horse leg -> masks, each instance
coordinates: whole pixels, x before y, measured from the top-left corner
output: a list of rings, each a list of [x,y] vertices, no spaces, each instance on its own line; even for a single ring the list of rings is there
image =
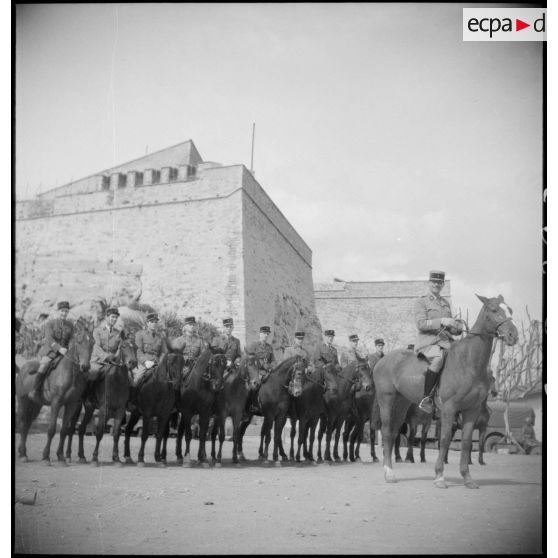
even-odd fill
[[[417,426],[412,420],[408,422],[409,428],[409,432],[407,448],[407,452],[405,460],[406,463],[414,463],[414,457],[413,453],[415,438],[416,436]]]
[[[391,455],[393,450],[394,432],[399,432],[405,418],[410,402],[395,392],[391,397],[387,397],[380,406],[380,410],[382,429],[383,450],[384,458],[383,456],[384,477],[386,482],[396,482],[395,473],[394,475]]]
[[[420,456],[421,463],[426,463],[425,452],[426,445],[427,441],[427,437],[430,427],[430,423],[426,424],[422,423],[421,439]]]
[[[98,465],[99,461],[98,460],[99,447],[103,437],[105,427],[106,419],[106,407],[104,402],[99,410],[97,419],[96,432],[95,431],[96,438],[96,442],[92,457],[92,461],[94,465]]]
[[[377,456],[375,451],[376,431],[372,426],[372,425],[371,421],[369,426],[370,438],[370,443],[371,457],[373,462],[378,462],[379,460]]]
[[[434,482],[436,487],[441,488],[448,488],[443,475],[444,469],[444,465],[448,450],[451,442],[452,434],[453,421],[455,417],[455,412],[450,406],[442,408],[441,419],[440,439],[439,446],[439,451],[435,466],[435,471],[436,477]]]
[[[361,418],[357,417],[353,431],[350,438],[350,455],[351,461],[361,462],[359,454],[359,448],[363,434],[364,424]]]
[[[332,462],[330,449],[332,434],[333,436],[334,425],[334,421],[328,416],[326,435],[325,447],[324,456],[324,461]]]
[[[318,433],[318,441],[317,462],[319,463],[323,461],[322,457],[321,444],[324,432],[325,432],[327,424],[326,422],[326,418],[322,416],[320,419]]]
[[[199,417],[199,422],[200,430],[199,441],[198,460],[203,467],[208,467],[209,465],[207,458],[205,449],[205,445],[210,416],[208,412],[200,412]]]
[[[478,417],[479,412],[479,408],[473,408],[462,412],[463,425],[462,432],[462,443],[460,461],[460,472],[464,479],[465,487],[472,489],[478,489],[479,485],[472,479],[469,469],[469,462],[472,444],[472,436],[475,422]]]
[[[276,417],[274,424],[274,439],[273,460],[277,466],[281,466],[281,462],[278,460],[279,454],[279,450],[282,449],[282,442],[281,438],[283,429],[286,422],[286,415],[280,415]],[[288,458],[283,450],[280,455],[284,461],[288,461]],[[300,431],[299,434],[300,437]]]
[[[140,449],[138,453],[137,466],[143,467],[145,464],[144,459],[146,442],[149,436],[149,432],[151,423],[151,416],[144,414],[143,417],[143,425],[141,439]]]
[[[247,461],[243,453],[243,438],[246,430],[251,421],[252,416],[250,415],[245,416],[243,415],[240,420],[238,432],[237,448],[239,461]]]
[[[348,419],[345,422],[342,439],[343,443],[343,460],[346,462],[349,456],[348,447],[349,438],[354,425],[352,420]],[[351,445],[351,461],[354,461],[353,447]]]
[[[52,440],[56,432],[57,418],[60,411],[61,405],[59,397],[56,397],[51,404],[51,410],[49,422],[49,427],[47,431],[47,442],[43,450],[42,461],[46,464],[50,465],[50,451]]]
[[[130,416],[126,426],[125,432],[124,453],[125,462],[128,464],[133,464],[135,463],[131,457],[130,452],[130,440],[131,434],[140,417],[139,413],[133,412]]]
[[[175,452],[177,464],[181,465],[183,464],[182,443],[182,438],[185,433],[185,423],[183,414],[181,412],[179,420],[178,418],[176,441],[175,446]]]
[[[183,463],[183,467],[191,467],[192,463],[190,453],[190,446],[193,435],[191,425],[192,415],[188,413],[183,413],[184,419],[184,429],[185,447]]]
[[[484,458],[484,444],[486,437],[487,425],[485,422],[479,429],[479,454],[478,461],[479,465],[485,465]]]
[[[215,431],[218,425],[219,447],[216,459],[214,456],[214,452],[215,440],[216,432],[212,433],[212,456],[216,467],[220,467],[222,458],[222,448],[225,438],[226,416],[223,412],[217,416],[215,422],[214,427],[214,431]],[[233,447],[234,445],[234,424],[233,426]],[[217,418],[219,419],[217,425]]]
[[[290,448],[289,457],[291,461],[295,461],[294,448],[294,441],[296,434],[296,419],[292,418],[290,420],[291,425],[290,438]]]
[[[84,411],[84,415],[80,424],[78,431],[78,463],[83,464],[87,463],[84,452],[84,438],[87,425],[91,419],[94,411],[93,405],[87,402],[83,404]]]
[[[341,461],[341,458],[339,456],[338,449],[340,436],[341,434],[341,430],[343,426],[343,420],[341,419],[337,422],[336,426],[335,435],[335,439],[333,455],[335,461]]]
[[[24,462],[28,461],[26,449],[26,442],[29,430],[32,423],[38,415],[42,407],[43,406],[34,402],[26,396],[18,396],[18,408],[17,415],[19,427],[20,439],[20,443],[18,448],[18,452],[20,461]]]
[[[67,434],[66,453],[65,455],[68,462],[71,462],[72,444],[73,438],[75,431],[75,427],[81,411],[82,405],[81,400],[76,408],[75,414],[71,417],[69,429]]]
[[[272,418],[266,415],[262,424],[260,435],[260,442],[259,457],[263,460],[265,464],[269,464],[268,456],[269,454],[270,433],[273,422]]]
[[[159,464],[159,466],[164,467],[166,466],[166,458],[164,461],[161,456],[161,447],[163,439],[169,431],[169,420],[170,416],[167,416],[166,419],[161,420],[163,417],[158,416],[157,419],[157,426],[156,443],[154,456],[155,462]]]
[[[394,450],[395,462],[398,463],[402,462],[402,459],[400,455],[401,432],[399,432],[396,437],[395,439],[394,446]]]
[[[295,459],[297,463],[300,463],[300,458],[301,448],[304,444],[304,440],[305,432],[307,421],[305,417],[301,417],[299,420],[298,438],[297,443],[297,450]],[[304,450],[303,455],[306,459],[306,454]]]
[[[161,462],[166,465],[167,461],[167,446],[168,438],[170,434],[170,417],[168,421],[167,421],[162,440],[161,449]]]
[[[312,423],[309,429],[309,457],[310,461],[314,464],[316,464],[313,455],[313,448],[315,437],[315,433],[318,419],[316,417],[312,422]]]
[[[122,463],[119,457],[119,441],[122,422],[124,418],[125,414],[125,408],[123,407],[117,411],[114,418],[113,431],[113,443],[112,462],[118,464],[122,464]]]

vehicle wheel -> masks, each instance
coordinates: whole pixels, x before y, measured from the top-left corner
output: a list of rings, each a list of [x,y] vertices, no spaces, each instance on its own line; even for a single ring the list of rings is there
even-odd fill
[[[492,433],[487,436],[484,443],[483,450],[486,453],[496,453],[498,444],[501,443],[504,438],[504,435],[500,433]]]

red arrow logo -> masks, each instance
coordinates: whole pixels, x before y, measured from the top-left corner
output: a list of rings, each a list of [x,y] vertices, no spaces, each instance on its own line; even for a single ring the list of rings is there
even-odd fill
[[[516,18],[516,32],[524,29],[531,26],[527,23],[521,20]]]

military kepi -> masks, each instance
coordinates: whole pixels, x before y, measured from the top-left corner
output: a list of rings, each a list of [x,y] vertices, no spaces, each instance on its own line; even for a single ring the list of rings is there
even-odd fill
[[[335,334],[334,330],[325,330],[324,335],[325,336],[335,336]]]
[[[233,319],[231,318],[225,318],[227,319],[223,319],[223,326],[233,326]]]
[[[385,344],[383,339],[381,338],[377,338],[377,340],[376,338],[374,342],[375,344],[376,345],[383,345]]]
[[[349,341],[358,341],[359,339],[358,335],[356,334],[354,334],[349,336]]]
[[[114,307],[111,307],[107,309],[106,314],[107,316],[111,315],[115,315],[120,316],[118,308]]]
[[[305,336],[305,332],[301,331],[296,331],[294,335],[296,339],[297,338],[303,339]]]
[[[158,321],[159,319],[158,314],[156,313],[148,313],[146,319],[148,322],[151,321]]]
[[[185,318],[185,324],[195,324],[196,322],[195,317],[191,316]]]
[[[429,280],[432,281],[445,281],[445,271],[433,270],[429,272]]]
[[[260,327],[260,332],[265,333],[270,333],[270,331],[271,331],[269,326],[264,326]]]
[[[70,306],[68,301],[60,301],[59,303],[58,301],[57,308],[58,310],[63,309],[70,309]]]

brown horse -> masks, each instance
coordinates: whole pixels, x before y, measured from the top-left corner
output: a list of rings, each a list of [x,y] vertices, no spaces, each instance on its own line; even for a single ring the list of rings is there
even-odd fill
[[[36,403],[28,397],[28,393],[32,390],[34,382],[34,376],[39,366],[39,361],[30,361],[22,366],[16,380],[16,391],[18,406],[17,412],[20,435],[19,456],[21,461],[27,461],[26,441],[30,426],[39,414],[43,404],[50,405],[51,409],[47,440],[43,453],[42,459],[46,464],[50,464],[50,449],[52,440],[56,432],[56,424],[60,409],[64,407],[63,421],[60,433],[60,442],[56,453],[59,463],[66,464],[63,451],[65,439],[69,432],[71,421],[75,413],[86,384],[86,373],[89,367],[94,340],[90,334],[84,321],[80,319],[75,326],[74,333],[66,353],[58,362],[46,378],[43,385],[42,404]]]
[[[192,437],[191,420],[194,415],[199,415],[199,438],[198,461],[205,467],[209,467],[205,447],[209,423],[213,410],[217,395],[223,388],[223,374],[227,365],[227,357],[223,354],[213,354],[211,349],[206,349],[199,357],[193,367],[187,380],[182,382],[180,390],[180,399],[179,403],[181,414],[176,442],[176,451],[177,461],[185,466],[191,466],[190,445]],[[183,459],[182,452],[182,438],[184,434],[186,445]]]
[[[166,460],[162,457],[161,450],[162,440],[168,430],[168,424],[169,418],[175,406],[175,392],[179,385],[184,364],[184,359],[181,354],[169,353],[163,355],[158,365],[145,375],[138,385],[137,405],[132,412],[126,427],[125,433],[124,456],[126,463],[133,464],[134,462],[130,455],[130,436],[141,415],[143,421],[143,425],[140,448],[137,461],[137,466],[145,466],[144,457],[145,445],[150,433],[150,426],[153,418],[157,419],[156,443],[154,459],[161,466],[166,466]]]
[[[289,413],[291,421],[291,437],[290,459],[295,461],[294,448],[294,439],[296,435],[296,423],[299,422],[299,433],[296,457],[296,461],[300,462],[301,446],[303,450],[303,456],[306,463],[317,464],[314,460],[312,450],[316,426],[320,417],[326,413],[324,394],[336,395],[338,390],[337,371],[335,365],[330,363],[306,371],[306,379],[300,396],[292,399]]]
[[[212,442],[212,458],[217,467],[221,464],[222,448],[225,437],[225,426],[226,418],[231,416],[233,424],[233,439],[232,460],[237,465],[239,461],[239,442],[241,421],[245,411],[246,406],[251,394],[259,389],[261,382],[259,370],[261,366],[258,358],[254,356],[246,356],[241,359],[239,366],[234,368],[224,381],[224,389],[217,393],[214,411],[217,418],[214,422],[211,436]],[[217,433],[219,434],[219,449],[216,457],[215,450],[215,444]]]
[[[343,434],[343,460],[360,461],[359,451],[363,436],[365,423],[371,420],[370,433],[370,442],[371,456],[374,463],[378,461],[375,451],[375,430],[372,419],[372,412],[374,407],[375,397],[375,392],[371,369],[368,362],[364,361],[357,367],[360,377],[355,390],[354,403],[345,422],[345,426]],[[349,452],[347,448],[349,442]]]
[[[421,463],[426,463],[425,452],[428,432],[432,424],[433,419],[432,414],[427,413],[419,408],[417,404],[412,404],[408,410],[402,426],[395,440],[395,461],[399,463],[402,461],[399,450],[401,437],[402,434],[407,434],[407,453],[405,458],[405,462],[410,463],[414,463],[414,458],[413,451],[414,443],[419,425],[421,428],[420,456]]]
[[[338,389],[336,394],[325,394],[326,413],[321,416],[318,434],[318,461],[321,461],[321,442],[325,431],[326,433],[326,441],[324,455],[324,461],[332,462],[330,447],[333,434],[335,431],[335,439],[333,452],[333,456],[336,461],[340,461],[338,450],[339,439],[341,434],[341,430],[350,413],[354,403],[354,394],[360,385],[361,379],[361,372],[366,369],[369,370],[369,364],[364,360],[359,362],[355,361],[348,364],[338,373],[337,379]]]
[[[466,337],[453,343],[448,352],[445,365],[439,384],[437,404],[441,411],[441,434],[440,449],[435,468],[435,487],[448,488],[443,476],[444,462],[451,439],[452,423],[457,412],[461,412],[463,419],[463,432],[460,465],[460,470],[467,488],[479,488],[470,475],[468,463],[473,427],[479,414],[482,403],[486,398],[490,383],[487,368],[495,338],[501,338],[509,346],[517,344],[518,332],[512,321],[511,310],[505,303],[503,297],[488,298],[477,295],[483,305],[474,325]],[[413,351],[404,349],[390,352],[376,364],[373,374],[381,414],[385,480],[389,482],[396,482],[392,464],[392,454],[394,438],[400,427],[411,403],[419,403],[423,396],[424,377],[427,367],[426,362],[417,358]]]
[[[101,378],[94,385],[94,397],[84,398],[83,404],[84,410],[84,415],[79,428],[79,440],[78,455],[79,463],[87,463],[84,453],[83,441],[86,429],[95,409],[99,409],[96,428],[96,443],[92,457],[92,462],[98,465],[98,458],[99,446],[103,437],[106,423],[109,418],[114,418],[113,431],[113,445],[112,462],[121,464],[118,447],[122,422],[125,414],[130,389],[129,373],[137,364],[136,351],[134,346],[127,338],[121,340],[113,361],[107,364],[102,372]],[[82,407],[79,406],[71,425],[66,452],[66,459],[71,460],[71,448],[73,432]]]

